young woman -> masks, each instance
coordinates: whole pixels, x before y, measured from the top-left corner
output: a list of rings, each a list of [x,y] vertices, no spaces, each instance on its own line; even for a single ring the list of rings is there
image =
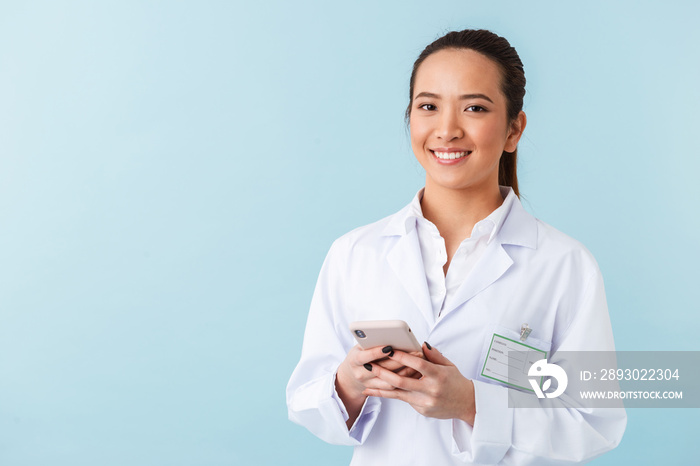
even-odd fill
[[[527,345],[548,354],[548,362],[561,363],[565,351],[613,351],[614,345],[601,274],[593,257],[581,244],[528,214],[519,202],[516,172],[517,144],[527,124],[522,108],[525,87],[523,66],[516,52],[505,39],[483,29],[448,33],[425,48],[413,66],[407,112],[413,152],[427,173],[425,185],[406,208],[375,223],[351,231],[334,242],[321,269],[308,318],[301,359],[287,387],[288,416],[325,441],[355,446],[352,465],[532,464],[537,465],[582,463],[618,445],[626,424],[624,409],[560,408],[521,409],[508,407],[507,385],[483,374],[486,358],[495,335],[520,341],[522,328],[528,329]],[[364,350],[356,346],[347,325],[353,321],[403,319],[423,341],[423,354],[411,354],[380,347]]]

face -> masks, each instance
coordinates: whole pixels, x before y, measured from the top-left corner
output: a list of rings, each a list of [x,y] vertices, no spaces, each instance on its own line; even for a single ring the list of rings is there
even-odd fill
[[[496,63],[475,51],[464,49],[444,49],[427,57],[417,70],[410,116],[410,132],[413,152],[427,173],[426,189],[437,187],[460,190],[498,190],[498,172],[500,158],[504,150],[510,152],[515,150],[525,124],[525,116],[522,112],[513,124],[508,123],[506,109],[506,99],[500,90],[501,72]]]

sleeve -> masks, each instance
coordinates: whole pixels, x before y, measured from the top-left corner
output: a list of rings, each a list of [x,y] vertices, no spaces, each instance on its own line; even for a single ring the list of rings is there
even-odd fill
[[[545,466],[581,464],[589,461],[616,447],[620,442],[626,426],[627,418],[624,408],[600,408],[582,407],[568,402],[566,394],[572,386],[572,376],[566,391],[560,398],[541,400],[542,406],[531,408],[509,408],[508,388],[475,380],[474,384],[477,413],[473,427],[461,420],[453,420],[453,454],[461,460],[480,464],[531,465]],[[567,369],[566,351],[614,351],[614,341],[606,301],[602,277],[596,265],[596,272],[588,281],[576,314],[563,336],[556,341],[549,363],[557,364]]]
[[[335,240],[322,266],[311,303],[303,343],[301,358],[292,375],[286,389],[286,396],[289,420],[305,427],[312,433],[328,443],[346,445],[360,445],[365,441],[375,422],[381,407],[380,398],[368,397],[354,425],[348,430],[346,423],[349,415],[335,389],[335,378],[338,367],[354,344],[344,311],[345,293],[344,280],[346,263],[341,259],[348,252],[339,240]]]

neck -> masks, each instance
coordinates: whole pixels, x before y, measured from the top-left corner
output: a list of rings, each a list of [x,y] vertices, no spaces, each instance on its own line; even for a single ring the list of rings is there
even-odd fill
[[[462,238],[469,237],[475,224],[486,217],[504,202],[497,184],[485,188],[459,190],[446,188],[430,183],[427,178],[421,205],[422,212],[425,218],[435,224],[442,236],[458,236]]]

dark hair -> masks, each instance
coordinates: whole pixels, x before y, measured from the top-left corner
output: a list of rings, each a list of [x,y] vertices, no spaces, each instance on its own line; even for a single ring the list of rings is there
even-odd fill
[[[478,52],[494,61],[501,70],[501,90],[506,98],[507,121],[511,124],[522,110],[526,82],[522,63],[516,51],[505,38],[499,36],[487,30],[475,30],[469,29],[461,31],[452,31],[434,41],[425,48],[414,63],[409,85],[409,103],[405,115],[407,121],[410,119],[416,73],[420,66],[427,57],[434,53],[444,49],[468,49]],[[517,177],[517,148],[511,153],[504,151],[500,159],[498,180],[499,184],[512,187],[515,193],[519,196]]]

